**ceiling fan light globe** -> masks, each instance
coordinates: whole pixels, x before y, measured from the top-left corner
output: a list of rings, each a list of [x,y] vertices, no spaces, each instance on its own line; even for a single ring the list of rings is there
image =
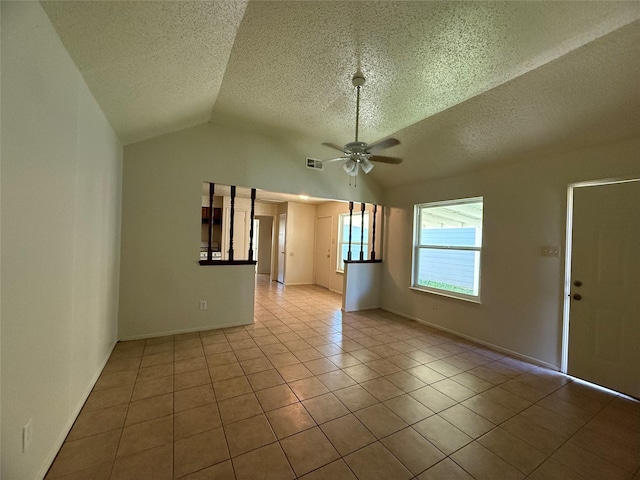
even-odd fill
[[[346,172],[350,174],[354,169],[357,169],[357,164],[353,159],[349,159],[343,164],[343,168],[345,171]]]
[[[363,158],[360,163],[360,167],[361,167],[365,174],[367,174],[372,170],[374,166],[372,162],[370,162],[367,158]]]

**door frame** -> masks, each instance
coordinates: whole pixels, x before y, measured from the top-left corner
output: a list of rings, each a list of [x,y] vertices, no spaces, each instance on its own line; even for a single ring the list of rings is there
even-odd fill
[[[573,231],[573,215],[574,191],[576,188],[624,183],[640,181],[640,178],[633,176],[631,177],[610,178],[588,181],[576,182],[569,184],[567,194],[566,232],[565,251],[565,257],[563,315],[561,362],[560,372],[567,374],[568,366],[570,309],[572,251]]]

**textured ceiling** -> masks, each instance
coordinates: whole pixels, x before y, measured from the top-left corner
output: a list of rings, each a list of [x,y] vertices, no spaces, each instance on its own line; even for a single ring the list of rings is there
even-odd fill
[[[390,187],[454,173],[536,149],[593,141],[609,141],[640,133],[638,89],[640,2],[368,2],[354,1],[86,2],[42,2],[62,40],[124,145],[207,121],[256,129],[279,135],[301,135],[340,144],[354,139],[355,93],[349,79],[359,65],[368,79],[362,94],[360,137],[367,143],[393,134],[403,142],[387,153],[406,159],[400,166],[377,165],[370,175],[383,186]],[[336,152],[326,149],[327,159]]]

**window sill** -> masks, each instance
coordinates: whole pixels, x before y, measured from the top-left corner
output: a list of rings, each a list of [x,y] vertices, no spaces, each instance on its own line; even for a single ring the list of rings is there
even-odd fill
[[[202,266],[206,266],[229,265],[256,265],[258,261],[240,260],[232,260],[234,261],[226,260],[200,260],[199,263]]]
[[[482,304],[481,297],[471,297],[454,294],[456,293],[432,289],[416,287],[417,286],[409,286],[410,289],[418,292],[437,295],[468,302],[478,304]]]

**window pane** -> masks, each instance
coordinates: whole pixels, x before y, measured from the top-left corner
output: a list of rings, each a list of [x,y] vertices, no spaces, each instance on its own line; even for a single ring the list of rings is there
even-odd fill
[[[480,253],[476,251],[460,250],[449,250],[420,248],[418,256],[417,285],[468,295],[478,295],[479,285],[479,271]]]
[[[420,208],[420,231],[419,239],[420,245],[455,246],[480,247],[482,242],[482,220],[483,208],[482,201],[438,206],[427,206]]]
[[[344,270],[344,261],[348,259],[348,244],[341,244],[340,257],[338,263],[338,269]],[[360,244],[352,243],[351,248],[352,260],[359,260],[360,256]],[[368,248],[368,244],[364,244],[363,249],[363,259],[367,261],[369,257]]]

